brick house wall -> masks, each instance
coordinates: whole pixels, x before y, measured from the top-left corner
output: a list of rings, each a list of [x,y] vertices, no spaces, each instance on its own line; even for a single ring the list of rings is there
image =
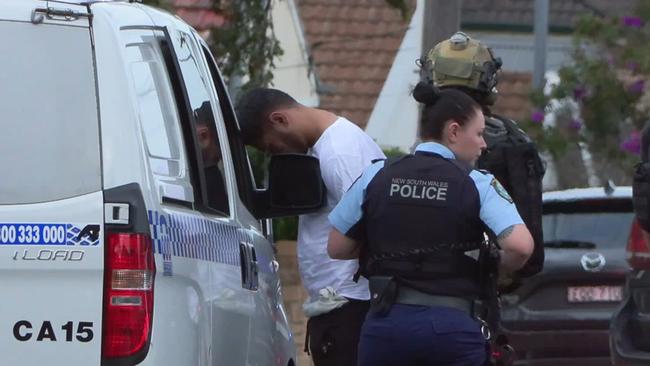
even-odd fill
[[[295,241],[278,241],[276,244],[278,250],[277,255],[277,259],[280,264],[280,276],[282,287],[284,304],[293,334],[296,347],[297,365],[303,366],[312,365],[311,359],[304,351],[305,332],[307,320],[302,310],[302,305],[308,297],[307,293],[302,285],[298,270],[298,265]]]

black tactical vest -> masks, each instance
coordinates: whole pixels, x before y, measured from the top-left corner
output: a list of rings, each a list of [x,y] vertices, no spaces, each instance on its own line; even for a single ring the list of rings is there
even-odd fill
[[[513,199],[518,211],[531,234],[534,240],[534,250],[526,265],[515,273],[523,277],[531,276],[543,270],[544,258],[543,234],[542,225],[542,181],[545,171],[545,167],[539,155],[537,147],[526,133],[512,120],[496,115],[486,116],[486,126],[484,137],[487,144],[487,148],[478,161],[478,167],[489,171],[504,187]]]
[[[636,167],[633,183],[633,205],[636,218],[642,228],[646,231],[650,231],[650,126],[646,126],[643,131],[641,145],[641,161]]]
[[[446,159],[435,153],[417,152],[413,155],[408,155],[394,162],[387,162],[368,185],[363,206],[363,219],[357,230],[363,230],[367,247],[362,260],[363,271],[366,276],[379,275],[393,275],[402,284],[430,294],[475,298],[480,295],[478,261],[464,253],[478,248],[483,240],[483,224],[479,218],[480,196],[469,174],[472,169],[456,160]]]

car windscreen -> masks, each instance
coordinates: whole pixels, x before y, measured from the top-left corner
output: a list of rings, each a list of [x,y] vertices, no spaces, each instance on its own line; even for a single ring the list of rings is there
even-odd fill
[[[577,213],[562,213],[544,214],[542,222],[545,247],[558,248],[601,249],[625,248],[633,218],[633,212],[579,212]]]
[[[36,26],[30,23],[0,21],[0,34],[7,35],[0,46],[1,59],[0,76],[0,164],[3,170],[0,182],[0,204],[20,204],[53,201],[101,190],[98,114],[92,51],[89,28],[43,24]]]

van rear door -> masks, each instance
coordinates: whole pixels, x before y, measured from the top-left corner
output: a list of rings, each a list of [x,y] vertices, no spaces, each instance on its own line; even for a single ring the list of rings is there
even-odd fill
[[[98,114],[92,42],[87,7],[63,3],[25,0],[3,0],[0,6],[0,151],[0,329],[0,352],[3,365],[99,365],[101,356],[103,269],[104,256],[103,203]]]

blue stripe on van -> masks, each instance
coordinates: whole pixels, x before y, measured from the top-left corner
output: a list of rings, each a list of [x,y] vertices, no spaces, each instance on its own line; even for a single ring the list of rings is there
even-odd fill
[[[239,242],[246,239],[243,232],[236,227],[222,223],[191,215],[173,214],[162,213],[157,211],[149,211],[149,220],[153,243],[154,253],[163,255],[163,275],[172,275],[172,257],[180,257],[196,259],[237,266],[239,266]]]

